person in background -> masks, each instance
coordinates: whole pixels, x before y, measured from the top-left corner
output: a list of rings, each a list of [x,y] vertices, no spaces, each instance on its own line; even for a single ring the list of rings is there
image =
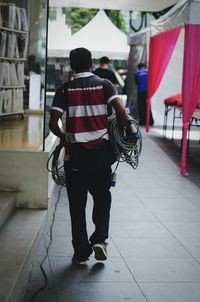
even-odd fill
[[[108,57],[104,56],[105,57],[101,57],[99,61],[100,65],[100,66],[93,71],[93,73],[101,78],[105,78],[111,81],[114,85],[118,85],[118,81],[114,72],[111,70],[109,65],[110,61]]]
[[[49,126],[51,131],[60,138],[62,145],[66,147],[66,153],[70,159],[64,163],[71,221],[72,237],[72,243],[74,250],[74,254],[72,260],[76,265],[84,265],[94,250],[96,260],[107,260],[107,246],[106,239],[108,238],[111,200],[111,195],[110,191],[111,183],[111,166],[113,162],[111,158],[111,147],[108,137],[108,120],[107,103],[114,107],[119,127],[123,128],[127,121],[127,116],[124,108],[121,104],[114,86],[109,80],[101,78],[91,73],[92,63],[92,59],[91,52],[84,48],[75,48],[70,53],[70,67],[76,72],[73,80],[64,84],[56,91],[51,108],[51,114]],[[88,192],[93,196],[93,208],[92,217],[95,228],[94,232],[88,237],[86,222],[86,212],[85,214]],[[66,123],[66,130],[64,131],[59,127],[58,122],[65,110],[67,112]]]
[[[146,103],[147,99],[148,79],[148,70],[143,63],[139,63],[136,72],[134,73],[135,81],[135,82],[137,86],[137,98],[139,114],[139,124],[141,125],[145,125],[146,123]],[[153,125],[154,123],[152,112],[150,112],[150,125]]]
[[[110,69],[110,64],[109,66],[110,61],[108,57],[104,56],[100,58],[99,61],[100,66],[91,72],[93,72],[93,73],[101,78],[104,78],[109,80],[116,88],[117,90],[118,82],[117,78],[114,72]],[[112,113],[112,109],[109,105],[108,107],[108,111],[109,117]]]
[[[28,60],[28,70],[29,74],[32,72],[37,74],[41,74],[41,69],[40,64],[36,61],[36,57],[33,53],[32,55],[29,55]]]

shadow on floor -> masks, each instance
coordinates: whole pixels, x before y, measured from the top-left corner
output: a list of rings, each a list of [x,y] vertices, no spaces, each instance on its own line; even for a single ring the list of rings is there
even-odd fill
[[[194,182],[200,187],[200,144],[198,141],[190,140],[189,148],[188,150],[187,165],[187,169],[188,175],[186,176]],[[167,155],[178,165],[176,166],[180,166],[181,154],[181,140],[175,139],[174,140],[167,138],[165,138],[162,136],[154,133],[149,136]]]

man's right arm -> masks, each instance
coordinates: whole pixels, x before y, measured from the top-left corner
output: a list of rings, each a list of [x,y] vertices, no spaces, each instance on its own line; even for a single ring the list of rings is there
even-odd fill
[[[62,135],[62,131],[58,124],[59,119],[60,119],[62,114],[61,113],[61,112],[55,110],[51,110],[51,114],[49,124],[49,128],[52,132],[52,133],[60,138],[61,138]]]
[[[114,109],[116,113],[117,122],[122,129],[125,125],[128,119],[127,120],[127,116],[124,106],[122,106],[121,101],[122,100],[118,97],[114,99],[110,102],[111,105]]]
[[[50,118],[49,124],[49,128],[52,132],[55,135],[60,138],[62,144],[65,140],[65,133],[61,127],[59,125],[59,120],[62,116],[63,113],[66,109],[66,99],[65,101],[66,96],[65,95],[63,86],[62,86],[56,91],[52,104]]]
[[[65,144],[65,133],[60,127],[58,123],[58,122],[62,115],[62,113],[56,110],[51,110],[51,114],[49,124],[49,128],[52,132],[55,135],[60,138],[61,143],[64,144]]]
[[[119,124],[120,128],[123,128],[127,121],[127,115],[124,106],[122,106],[121,101],[121,100],[117,94],[117,92],[113,84],[108,80],[104,79],[104,88],[105,96],[108,101],[108,104],[112,106],[114,109],[116,113],[116,116],[118,124]]]

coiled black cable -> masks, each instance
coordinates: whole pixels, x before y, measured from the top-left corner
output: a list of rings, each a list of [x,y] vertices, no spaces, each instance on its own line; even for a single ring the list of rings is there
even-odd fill
[[[60,166],[60,161],[59,159],[61,151],[64,147],[60,144],[58,145],[57,145],[55,149],[50,156],[47,162],[46,167],[49,172],[50,172],[55,183],[59,185],[65,186],[66,184],[65,180],[65,176],[63,166],[64,168],[63,162]],[[51,169],[49,166],[51,161]]]
[[[119,162],[125,162],[129,164],[135,169],[137,168],[140,154],[141,153],[142,145],[142,136],[139,127],[138,122],[129,115],[127,115],[128,120],[123,130],[119,129],[115,113],[110,117],[109,121],[109,125],[108,129],[109,133],[109,137],[111,142],[119,164]]]
[[[127,115],[127,119],[128,119],[127,123],[122,131],[119,129],[115,113],[110,116],[109,121],[108,134],[109,132],[109,138],[113,147],[118,163],[115,169],[115,172],[120,162],[125,162],[131,165],[135,169],[137,168],[140,154],[142,147],[142,136],[139,127],[138,122],[129,115]],[[64,169],[62,168],[64,167],[63,162],[60,165],[60,155],[64,145],[59,144],[52,153],[49,158],[46,165],[47,169],[51,174],[53,179],[56,184],[64,186],[66,185]],[[50,166],[51,161],[51,168]]]

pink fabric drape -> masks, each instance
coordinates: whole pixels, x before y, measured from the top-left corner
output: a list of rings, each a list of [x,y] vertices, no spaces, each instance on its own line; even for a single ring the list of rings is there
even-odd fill
[[[189,124],[190,120],[195,109],[197,103],[200,97],[200,52],[199,48],[200,42],[200,24],[193,25],[189,24],[191,25],[186,25],[185,30],[185,36],[184,59],[183,75],[182,88],[183,113],[183,123],[182,144],[181,165],[180,170],[182,175],[185,175],[187,171],[186,163],[187,143],[187,136]]]
[[[156,91],[161,81],[165,71],[167,67],[175,46],[181,29],[181,27],[180,27],[164,32],[160,33],[157,35],[150,38],[149,62],[148,69],[148,98],[147,102],[146,125],[146,131],[149,132],[149,122],[150,114],[151,98]]]

